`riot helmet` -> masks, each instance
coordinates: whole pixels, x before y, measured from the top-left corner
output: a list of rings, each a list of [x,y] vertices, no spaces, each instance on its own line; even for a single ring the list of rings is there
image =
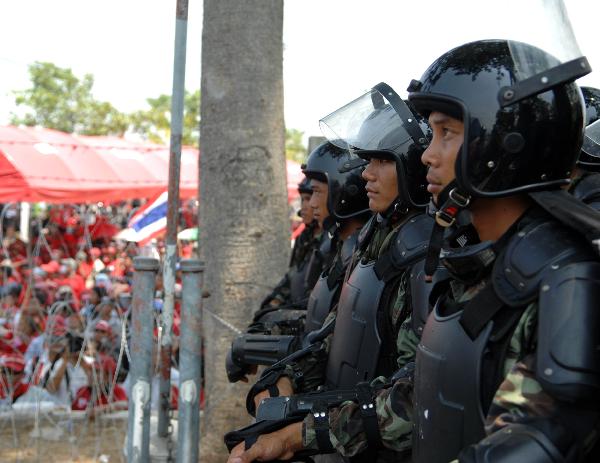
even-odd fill
[[[582,86],[581,89],[584,99],[586,111],[586,121],[585,123],[586,127],[600,119],[600,89],[592,87],[586,86]]]
[[[493,11],[486,10],[484,16],[494,21],[475,21],[475,26],[485,25],[485,33],[479,32],[473,41],[453,48],[434,61],[419,80],[413,80],[408,87],[409,99],[420,114],[427,117],[434,111],[463,122],[460,143],[456,153],[453,178],[434,198],[429,209],[436,219],[425,264],[425,273],[430,276],[435,270],[445,229],[460,221],[461,211],[468,207],[472,198],[482,197],[495,198],[542,190],[557,189],[568,183],[583,140],[584,116],[583,98],[575,80],[591,72],[591,67],[579,49],[562,0],[533,0],[519,3],[520,14],[514,15],[514,9],[505,3],[489,5]],[[536,18],[535,27],[530,24],[532,16]],[[484,33],[492,40],[480,40]],[[513,26],[510,30],[505,27],[508,20]],[[436,30],[436,34],[443,36],[444,30]]]
[[[362,179],[360,166],[355,167],[358,156],[327,141],[316,147],[309,155],[306,162],[302,167],[306,177],[320,181],[328,185],[328,191],[327,206],[330,216],[338,223],[350,218],[359,216],[369,211],[365,187],[366,182]]]
[[[301,195],[303,193],[308,194],[312,194],[312,188],[310,182],[310,181],[306,176],[298,185],[298,191]]]
[[[464,142],[456,159],[456,190],[473,197],[502,197],[531,191],[557,188],[567,183],[583,139],[583,101],[575,80],[591,72],[591,67],[580,50],[562,0],[506,0],[474,12],[473,30],[461,31],[461,41],[433,62],[420,79],[412,82],[408,89],[409,99],[424,117],[434,110],[464,121]],[[437,25],[436,36],[450,38],[455,35],[450,22]]]
[[[422,116],[416,114],[407,102],[403,101],[390,86],[382,82],[373,87],[370,91],[322,119],[320,124],[323,134],[333,143],[342,148],[348,149],[367,161],[373,158],[382,158],[394,161],[396,166],[399,195],[391,205],[389,210],[405,212],[409,209],[423,207],[427,204],[429,198],[426,189],[426,168],[421,162],[420,157],[428,142],[430,130]]]
[[[541,49],[522,43],[516,44],[506,40],[484,40],[463,45],[444,54],[427,69],[420,80],[411,82],[408,98],[422,115],[427,116],[433,111],[439,111],[464,122],[464,138],[462,148],[456,159],[456,183],[462,192],[475,197],[501,197],[523,192],[556,188],[568,183],[572,168],[582,143],[584,116],[581,92],[573,80],[580,74],[568,74],[559,61]],[[524,74],[515,56],[514,48],[524,55],[533,68],[538,63],[541,72],[532,71],[535,75]],[[581,58],[574,66],[580,69],[588,62]],[[557,69],[560,76],[555,78],[552,71]],[[553,67],[546,71],[544,64]],[[547,85],[552,79],[553,85]]]
[[[592,87],[581,87],[585,103],[586,115],[586,126],[584,139],[580,154],[577,162],[577,166],[587,171],[600,171],[600,126],[596,123],[600,118],[600,90]]]

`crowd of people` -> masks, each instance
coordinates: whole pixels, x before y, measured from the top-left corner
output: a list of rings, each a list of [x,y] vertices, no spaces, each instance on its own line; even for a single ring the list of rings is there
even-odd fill
[[[2,213],[2,244],[0,266],[0,407],[46,401],[60,407],[86,411],[91,417],[102,411],[127,409],[129,358],[128,350],[129,334],[128,326],[133,280],[133,258],[140,254],[160,257],[164,252],[164,242],[157,238],[142,247],[135,243],[113,238],[115,234],[126,226],[128,218],[141,203],[135,200],[107,206],[97,204],[93,207],[58,205],[35,211],[30,223],[28,243],[21,239],[18,210],[14,204],[3,205]],[[180,302],[177,296],[175,307],[171,406],[177,407],[177,368]],[[181,228],[195,227],[197,218],[194,202],[184,204],[180,212]],[[157,275],[155,302],[155,338],[160,336],[159,318],[162,305],[162,275]],[[194,251],[192,242],[180,242],[179,253],[181,258],[191,257]],[[180,293],[180,276],[178,271],[176,295]],[[157,393],[152,405],[158,406]]]

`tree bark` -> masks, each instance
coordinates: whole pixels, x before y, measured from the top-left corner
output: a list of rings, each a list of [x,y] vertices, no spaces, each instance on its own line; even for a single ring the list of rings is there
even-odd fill
[[[283,20],[283,0],[205,0],[202,43],[200,199],[200,253],[206,262],[205,289],[210,295],[204,300],[203,330],[205,347],[206,409],[202,421],[201,460],[208,463],[225,461],[227,452],[222,439],[225,432],[249,423],[250,419],[245,410],[245,397],[249,386],[244,384],[229,385],[225,372],[225,357],[235,333],[226,323],[243,330],[262,299],[284,273],[290,250],[284,147],[285,134],[283,112],[282,38]]]

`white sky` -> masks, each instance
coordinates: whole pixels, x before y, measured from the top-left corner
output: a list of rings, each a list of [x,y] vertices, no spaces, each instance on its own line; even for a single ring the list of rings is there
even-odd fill
[[[501,37],[503,33],[517,34],[521,40],[539,43],[542,48],[552,48],[542,30],[540,16],[524,9],[534,0],[419,0],[285,0],[284,51],[285,114],[287,127],[300,129],[308,135],[320,135],[317,120],[384,80],[402,94],[411,78],[418,78],[435,58],[452,47],[474,39]],[[94,94],[97,98],[109,101],[123,112],[144,108],[145,98],[171,93],[176,0],[0,0],[0,123],[6,123],[15,103],[11,91],[29,87],[27,65],[35,61],[50,61],[62,67],[69,67],[79,76],[89,72],[95,76]],[[596,42],[600,2],[581,0],[564,0],[581,50],[597,70],[578,82],[600,87],[600,48]],[[188,90],[199,89],[202,12],[202,0],[189,0],[188,43],[186,82]]]

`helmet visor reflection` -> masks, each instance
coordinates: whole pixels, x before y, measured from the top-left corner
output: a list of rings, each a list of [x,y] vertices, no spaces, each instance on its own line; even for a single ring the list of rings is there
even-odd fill
[[[401,155],[405,152],[407,142],[411,142],[411,138],[404,126],[403,121],[385,97],[375,88],[329,115],[320,120],[321,132],[333,143],[342,148],[369,151],[386,151]]]
[[[582,150],[583,151],[590,156],[600,159],[600,119],[586,127],[584,140]]]

